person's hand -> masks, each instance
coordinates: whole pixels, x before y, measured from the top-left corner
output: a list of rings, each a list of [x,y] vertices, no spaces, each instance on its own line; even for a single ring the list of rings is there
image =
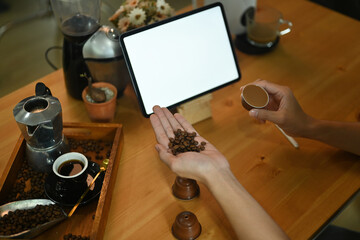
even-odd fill
[[[160,159],[170,167],[170,169],[181,177],[194,179],[205,184],[218,202],[224,211],[235,231],[239,239],[288,239],[286,235],[283,231],[238,181],[231,171],[227,159],[211,144],[199,135],[191,125],[179,114],[172,115],[166,108],[161,108],[156,105],[153,109],[155,113],[150,116],[151,123],[155,133],[158,143],[155,147],[159,153]],[[198,152],[186,152],[173,155],[168,146],[170,137],[174,137],[174,132],[178,129],[192,133],[196,133],[195,140],[199,142],[206,141],[205,150]]]
[[[254,109],[250,110],[249,115],[257,119],[261,122],[265,123],[266,120],[270,121],[276,124],[281,127],[284,131],[290,135],[299,137],[304,135],[310,124],[313,119],[304,112],[290,89],[290,88],[265,81],[266,80],[258,80],[250,84],[258,85],[262,87],[268,92],[270,99],[268,106],[264,109]]]
[[[173,115],[168,109],[155,106],[153,109],[154,113],[149,117],[156,136],[158,143],[155,147],[159,154],[161,160],[174,172],[181,177],[189,178],[197,180],[206,184],[208,183],[208,179],[217,171],[229,171],[230,169],[228,161],[213,145],[199,135],[189,122],[188,123],[184,117],[177,113]],[[195,131],[196,135],[195,140],[199,142],[206,141],[205,150],[198,152],[187,152],[174,155],[172,153],[168,146],[170,137],[174,138],[175,134],[173,133],[178,129],[184,130],[191,133]]]

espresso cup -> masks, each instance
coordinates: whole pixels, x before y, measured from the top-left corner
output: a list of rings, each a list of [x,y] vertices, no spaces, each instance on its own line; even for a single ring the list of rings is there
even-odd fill
[[[292,23],[288,20],[284,20],[281,12],[276,9],[266,6],[261,6],[253,11],[248,11],[245,16],[246,18],[247,40],[250,44],[257,47],[268,48],[272,47],[277,40],[278,37],[286,34],[290,32],[292,27]],[[281,25],[287,25],[287,29],[280,30]]]
[[[245,109],[249,111],[254,108],[259,109],[265,108],[268,105],[269,101],[269,96],[266,90],[259,86],[250,84],[243,87],[241,95],[242,104]]]
[[[60,198],[67,202],[71,202],[80,197],[87,187],[88,167],[88,161],[86,157],[82,154],[77,152],[70,152],[64,154],[60,156],[54,161],[52,169],[54,173],[57,177],[57,181],[55,186],[55,190]]]

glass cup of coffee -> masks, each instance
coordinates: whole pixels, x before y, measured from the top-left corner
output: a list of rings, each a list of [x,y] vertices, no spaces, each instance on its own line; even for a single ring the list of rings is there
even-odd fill
[[[272,47],[277,40],[279,36],[285,35],[290,32],[292,27],[292,23],[288,20],[284,20],[281,12],[276,9],[266,6],[260,6],[252,11],[247,11],[245,17],[246,17],[247,41],[252,45],[257,47],[268,48]],[[280,30],[281,25],[287,25],[287,29]]]
[[[86,157],[82,154],[77,152],[70,152],[64,154],[60,156],[54,161],[52,170],[57,177],[57,182],[55,186],[55,190],[60,198],[62,198],[66,202],[72,202],[78,199],[87,188],[88,166],[88,161]]]

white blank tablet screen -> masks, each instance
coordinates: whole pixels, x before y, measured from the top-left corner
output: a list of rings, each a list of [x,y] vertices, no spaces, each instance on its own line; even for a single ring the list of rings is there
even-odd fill
[[[153,105],[159,105],[163,107],[173,106],[188,99],[201,94],[225,84],[240,78],[240,74],[233,51],[220,6],[217,6],[206,10],[127,36],[123,38],[123,48],[126,49],[128,67],[131,66],[132,74],[132,80],[136,82],[138,98],[144,108],[146,115],[151,115]]]

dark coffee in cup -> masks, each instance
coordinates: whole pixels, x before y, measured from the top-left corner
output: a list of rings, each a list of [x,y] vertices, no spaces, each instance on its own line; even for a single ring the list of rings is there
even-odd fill
[[[88,169],[89,164],[87,158],[83,154],[75,152],[70,152],[64,154],[57,158],[53,164],[53,173],[57,176],[57,180],[55,190],[60,198],[65,202],[76,202],[80,197],[87,187]]]
[[[81,172],[84,167],[84,163],[83,162],[76,159],[72,159],[62,163],[58,169],[59,174],[65,176],[72,176],[77,174]]]

